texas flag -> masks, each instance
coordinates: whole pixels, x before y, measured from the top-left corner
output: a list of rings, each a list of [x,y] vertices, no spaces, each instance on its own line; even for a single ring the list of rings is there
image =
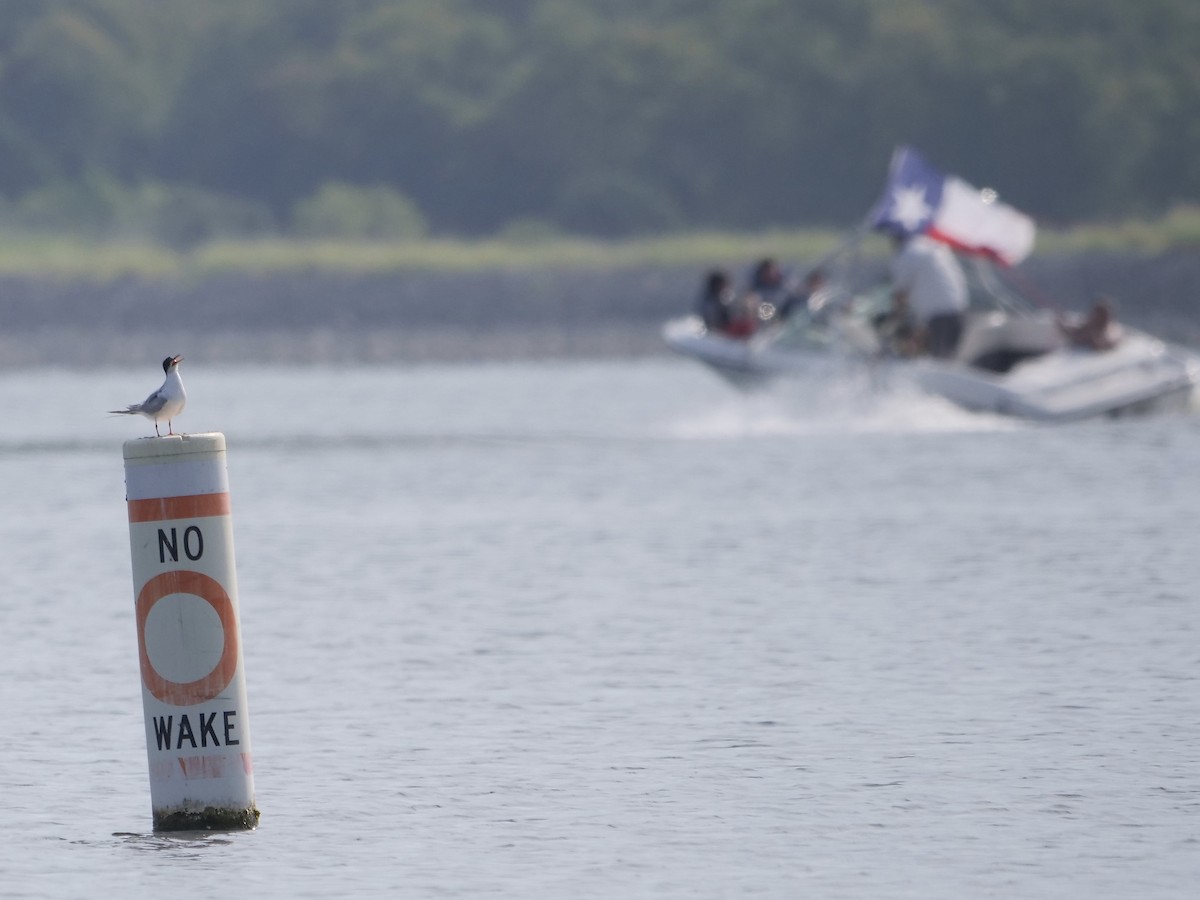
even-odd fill
[[[994,191],[978,189],[957,177],[944,175],[911,148],[901,146],[893,154],[886,188],[871,215],[872,228],[905,235],[924,234],[948,244],[961,251],[989,256],[1007,265],[1014,265],[1026,258],[1033,249],[1036,229],[1032,219],[1013,208],[998,201]]]

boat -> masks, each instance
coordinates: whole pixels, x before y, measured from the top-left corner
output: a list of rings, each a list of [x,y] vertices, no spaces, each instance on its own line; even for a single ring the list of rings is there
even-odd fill
[[[911,377],[920,387],[971,411],[992,412],[1040,422],[1067,422],[1103,416],[1113,417],[1135,413],[1191,409],[1200,372],[1200,362],[1195,355],[1136,329],[1123,327],[1113,347],[1103,350],[1075,346],[1063,339],[1055,317],[1040,315],[1016,319],[993,315],[977,318],[969,325],[962,352],[953,360],[922,359],[911,362]]]
[[[908,382],[970,411],[994,413],[1041,422],[1060,422],[1169,409],[1190,409],[1200,377],[1200,356],[1126,325],[1116,326],[1114,346],[1102,351],[1072,345],[1063,332],[1062,318],[1047,310],[1024,305],[1013,295],[997,301],[994,285],[991,292],[972,291],[972,304],[957,351],[952,358],[905,357],[890,347],[887,333],[880,327],[887,301],[882,291],[841,298],[831,293],[825,300],[836,308],[824,313],[805,310],[783,323],[769,321],[747,340],[708,331],[698,315],[687,315],[666,322],[662,336],[669,348],[705,365],[741,390],[759,389],[782,378],[823,373],[856,365],[874,370],[876,383]]]
[[[1040,304],[1000,275],[1033,250],[1032,221],[995,200],[994,191],[979,192],[957,179],[952,185],[909,148],[899,148],[900,162],[894,157],[887,191],[864,225],[819,265],[829,274],[825,286],[807,297],[800,310],[782,321],[771,303],[761,306],[762,324],[749,338],[733,337],[707,328],[697,314],[676,318],[663,325],[662,340],[674,351],[702,363],[740,389],[753,389],[789,376],[829,371],[836,365],[861,365],[885,374],[875,382],[908,381],[967,410],[1000,414],[1038,422],[1062,422],[1167,409],[1191,409],[1200,379],[1200,356],[1127,325],[1110,325],[1111,340],[1101,349],[1079,346],[1069,336],[1075,322]],[[911,205],[898,211],[910,233],[927,234],[952,246],[968,280],[970,301],[956,351],[946,360],[911,354],[890,333],[890,291],[884,283],[863,286],[858,248],[880,221],[896,226],[897,198]],[[926,204],[912,213],[914,159]],[[959,206],[948,219],[938,214],[948,195]],[[983,218],[970,203],[982,196]]]
[[[739,338],[708,330],[699,315],[688,315],[667,321],[663,327],[663,340],[672,350],[703,363],[736,387],[746,389],[761,388],[780,376],[821,372],[827,370],[833,348],[821,346],[807,347],[782,338],[790,333],[780,329],[765,330],[746,338]],[[820,344],[821,334],[813,334],[814,339]]]

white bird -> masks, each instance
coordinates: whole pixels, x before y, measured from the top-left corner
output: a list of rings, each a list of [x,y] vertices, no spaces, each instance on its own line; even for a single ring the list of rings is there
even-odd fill
[[[178,355],[164,359],[162,366],[166,376],[162,385],[141,403],[132,405],[120,410],[110,410],[109,413],[126,415],[141,414],[155,422],[156,435],[161,436],[158,423],[164,419],[168,421],[168,434],[173,436],[172,419],[183,411],[186,403],[186,393],[179,372],[178,367],[183,358]]]

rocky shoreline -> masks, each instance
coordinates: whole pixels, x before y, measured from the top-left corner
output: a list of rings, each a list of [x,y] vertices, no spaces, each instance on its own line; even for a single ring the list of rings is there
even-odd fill
[[[650,356],[666,352],[658,336],[661,322],[688,309],[703,273],[690,268],[649,268],[612,271],[582,270],[455,272],[425,271],[372,275],[309,273],[259,276],[235,274],[192,281],[132,278],[95,282],[16,277],[0,278],[0,366],[56,365],[116,365],[169,350],[196,357],[248,363],[285,360],[294,363],[400,363],[537,358]],[[1176,252],[1152,258],[1100,253],[1029,261],[1015,274],[1057,309],[1082,310],[1099,293],[1115,298],[1120,319],[1173,342],[1200,347],[1200,325],[1195,296],[1200,280],[1200,253]]]

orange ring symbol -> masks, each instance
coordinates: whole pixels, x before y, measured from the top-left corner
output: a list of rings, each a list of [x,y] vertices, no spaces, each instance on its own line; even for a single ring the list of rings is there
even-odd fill
[[[175,570],[162,573],[152,578],[143,586],[136,600],[136,614],[142,679],[151,694],[163,702],[177,706],[192,706],[211,700],[220,694],[234,677],[238,662],[238,643],[236,619],[232,602],[224,588],[212,577],[190,570]],[[207,675],[190,682],[176,682],[165,678],[154,668],[146,649],[145,628],[150,611],[159,600],[171,594],[189,594],[203,599],[216,611],[221,623],[224,639],[223,652],[217,664]]]

